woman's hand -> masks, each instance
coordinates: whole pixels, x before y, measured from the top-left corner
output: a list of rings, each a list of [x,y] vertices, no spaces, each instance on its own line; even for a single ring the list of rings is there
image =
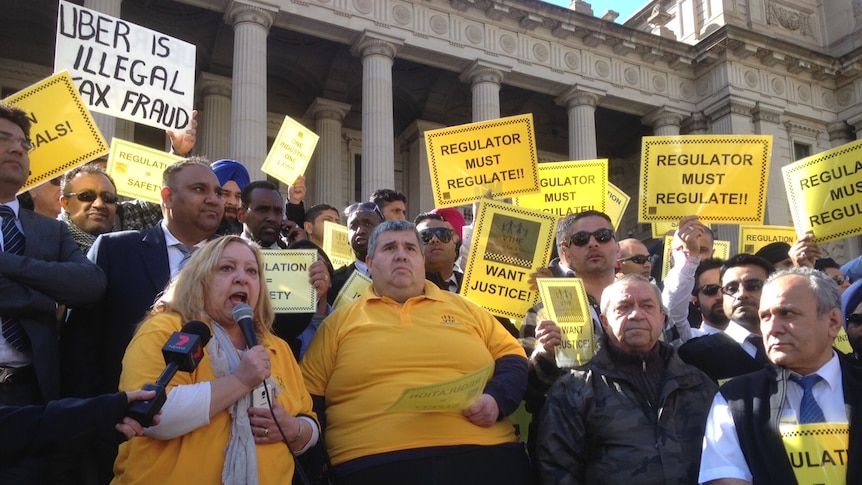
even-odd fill
[[[261,384],[265,379],[271,375],[271,365],[270,356],[267,350],[261,345],[256,345],[243,353],[241,357],[241,362],[234,375],[240,382],[250,390],[255,388]]]
[[[273,410],[272,414],[269,409],[264,407],[249,407],[248,412],[253,434],[255,438],[255,443],[260,444],[264,444],[275,443],[281,441],[288,441],[296,435],[300,426],[297,418],[290,415],[274,396],[270,395]],[[283,438],[275,421],[288,436]]]

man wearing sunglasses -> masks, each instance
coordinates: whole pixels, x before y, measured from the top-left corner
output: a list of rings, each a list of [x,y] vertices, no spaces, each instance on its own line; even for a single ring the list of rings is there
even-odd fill
[[[833,350],[833,341],[842,325],[841,303],[837,286],[825,273],[806,267],[777,271],[763,286],[759,309],[760,326],[769,361],[764,369],[733,379],[722,387],[714,398],[705,430],[703,450],[698,483],[713,484],[862,483],[861,449],[862,445],[862,371],[857,362]]]
[[[686,362],[699,368],[716,381],[721,381],[761,369],[768,361],[763,345],[758,312],[763,284],[774,271],[772,264],[762,258],[747,254],[738,254],[727,260],[721,269],[721,291],[724,311],[730,321],[725,331],[691,340],[679,347],[679,355]]]
[[[844,319],[844,327],[849,339],[849,342],[853,350],[853,355],[858,361],[862,355],[862,280],[849,286],[841,295],[841,306]]]
[[[75,241],[85,254],[93,244],[98,236],[113,231],[117,213],[118,198],[113,180],[98,167],[91,165],[83,165],[68,172],[62,177],[60,202],[62,209],[59,219],[66,223]]]
[[[617,276],[618,278],[628,274],[637,274],[651,280],[651,270],[652,266],[649,253],[646,247],[640,240],[633,238],[628,238],[623,240],[619,241],[620,253],[620,257],[617,261]]]
[[[87,260],[61,222],[20,207],[16,194],[24,185],[30,174],[29,152],[32,147],[29,138],[31,123],[26,112],[18,107],[0,102],[0,250],[0,371],[0,405],[15,406],[35,404],[40,405],[60,397],[60,368],[58,356],[56,309],[58,304],[75,305],[89,305],[98,301],[105,289],[105,276],[101,269]],[[20,460],[0,459],[0,483],[42,483],[47,467],[45,457],[28,457]]]
[[[692,338],[723,332],[730,321],[724,312],[723,299],[720,282],[720,269],[724,262],[721,258],[710,258],[701,262],[695,273],[695,286],[692,292],[691,302],[699,312],[702,320],[700,326],[691,328]]]
[[[422,241],[425,260],[426,279],[434,283],[443,290],[458,293],[463,280],[463,273],[454,269],[455,261],[458,255],[458,245],[451,225],[440,215],[428,212],[420,214],[415,218],[414,223]]]

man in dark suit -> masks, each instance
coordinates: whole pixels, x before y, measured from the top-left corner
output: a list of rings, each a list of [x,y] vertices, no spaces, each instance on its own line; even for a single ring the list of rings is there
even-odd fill
[[[679,348],[679,355],[687,363],[695,366],[720,383],[727,379],[762,369],[768,360],[763,348],[758,311],[763,284],[774,269],[771,263],[759,257],[746,254],[738,254],[727,260],[721,268],[720,277],[724,312],[730,321],[724,331],[690,340]]]
[[[328,294],[328,303],[332,304],[354,270],[359,271],[366,276],[370,276],[365,261],[367,254],[369,238],[373,231],[385,219],[379,209],[373,202],[351,204],[344,212],[347,220],[349,242],[356,257],[354,262],[335,271],[332,280],[332,287]]]
[[[3,220],[2,229],[3,250],[0,254],[0,319],[0,405],[43,404],[60,396],[59,364],[57,342],[57,304],[82,305],[93,303],[101,296],[105,286],[105,274],[84,257],[63,223],[20,208],[15,196],[30,175],[29,150],[33,148],[29,141],[30,122],[22,109],[0,102],[0,216]],[[0,457],[0,483],[35,483],[41,480],[45,467],[29,460],[9,460]]]

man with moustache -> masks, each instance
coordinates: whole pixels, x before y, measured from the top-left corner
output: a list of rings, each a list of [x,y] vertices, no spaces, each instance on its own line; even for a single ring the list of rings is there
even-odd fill
[[[239,161],[224,159],[212,163],[211,168],[218,178],[222,188],[222,197],[224,201],[224,216],[217,233],[223,235],[242,234],[242,223],[236,218],[241,205],[241,192],[250,181],[250,177],[246,168]]]
[[[721,332],[727,327],[729,320],[724,312],[723,299],[720,282],[720,269],[724,262],[719,258],[710,258],[701,262],[695,273],[695,286],[692,292],[691,302],[699,310],[702,321],[700,327],[691,328],[692,339]]]
[[[59,219],[67,224],[69,230],[81,250],[86,254],[99,235],[113,231],[119,202],[113,179],[96,166],[92,165],[82,165],[71,170],[62,177],[60,202],[62,209]]]
[[[858,281],[848,287],[841,295],[841,307],[844,319],[844,327],[849,339],[849,342],[853,350],[852,356],[858,360],[862,354],[862,281]]]
[[[415,218],[414,223],[423,243],[423,249],[425,258],[426,278],[434,283],[443,290],[458,293],[463,280],[463,273],[455,270],[454,265],[458,255],[457,243],[454,231],[441,215],[429,212],[420,214]]]
[[[724,331],[688,341],[679,348],[679,355],[686,362],[699,368],[716,381],[721,381],[761,369],[768,362],[760,332],[760,321],[758,317],[758,310],[763,284],[774,269],[771,263],[761,258],[747,254],[738,254],[727,260],[721,268],[721,279],[724,311],[730,321]]]
[[[775,272],[763,286],[759,308],[760,326],[769,361],[764,369],[733,379],[723,386],[714,398],[705,430],[702,458],[698,482],[715,485],[820,483],[862,484],[862,461],[859,454],[862,449],[862,371],[857,362],[833,350],[833,341],[841,327],[842,315],[838,287],[826,274],[808,267],[797,267]]]
[[[330,305],[334,304],[335,299],[353,272],[358,271],[366,276],[370,276],[366,261],[368,246],[368,239],[374,230],[384,219],[383,215],[377,205],[372,202],[354,203],[345,210],[345,215],[347,219],[348,234],[349,242],[356,258],[354,262],[337,270],[333,275],[331,290],[328,295],[328,300]]]
[[[658,288],[640,275],[627,275],[605,288],[601,300],[603,332],[598,350],[590,362],[560,378],[549,392],[541,417],[537,448],[538,469],[543,484],[639,483],[644,484],[692,484],[697,477],[703,428],[716,387],[705,374],[679,360],[672,346],[660,341],[665,321]]]
[[[328,204],[317,204],[308,209],[305,213],[304,218],[303,228],[308,235],[310,240],[320,247],[323,247],[323,240],[325,228],[325,222],[331,222],[336,224],[340,224],[340,217],[338,209]]]

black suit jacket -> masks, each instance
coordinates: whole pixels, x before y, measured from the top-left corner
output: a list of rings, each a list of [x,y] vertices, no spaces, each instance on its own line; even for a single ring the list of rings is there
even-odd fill
[[[681,346],[678,350],[679,356],[687,363],[700,369],[715,381],[723,380],[763,369],[768,362],[765,358],[758,362],[744,350],[740,344],[724,333],[721,332],[692,339]]]
[[[24,255],[15,255],[0,251],[0,315],[17,315],[32,344],[32,359],[40,390],[45,401],[56,399],[60,396],[60,369],[58,355],[57,304],[64,304],[70,307],[91,304],[99,299],[105,289],[105,276],[99,268],[86,259],[69,233],[65,224],[22,208],[18,213],[25,237]]]
[[[330,290],[328,293],[327,298],[329,305],[333,305],[338,294],[344,286],[350,276],[356,268],[355,261],[349,265],[340,268],[335,271],[332,276],[332,282]]]
[[[170,271],[167,248],[162,228],[160,224],[150,229],[142,231],[126,231],[101,235],[89,251],[88,258],[102,268],[107,278],[108,284],[103,297],[95,308],[71,310],[61,340],[61,352],[63,363],[64,391],[67,396],[89,397],[104,393],[116,392],[125,350],[137,326],[144,318],[156,299],[170,280]]]

